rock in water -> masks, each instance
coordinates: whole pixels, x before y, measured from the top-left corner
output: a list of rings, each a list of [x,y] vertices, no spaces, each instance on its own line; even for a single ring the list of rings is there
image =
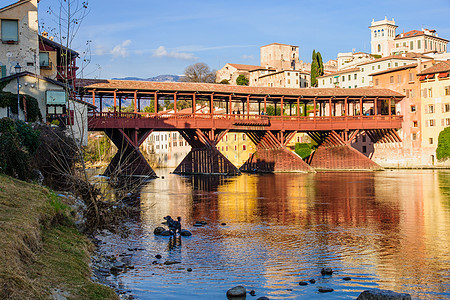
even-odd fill
[[[241,286],[237,286],[228,290],[226,294],[227,296],[227,298],[235,298],[240,297],[244,299],[245,299],[246,295],[246,291],[245,287]]]
[[[161,235],[161,233],[165,231],[165,228],[161,227],[156,227],[154,230],[154,234],[157,235]]]
[[[308,285],[308,283],[303,281],[300,281],[299,284],[300,286],[304,286]]]
[[[256,299],[258,300],[271,300],[267,297],[263,296],[258,298]]]
[[[182,231],[181,229],[180,235],[183,236],[190,236],[193,234],[189,231],[184,229]]]
[[[321,273],[323,275],[332,275],[333,271],[331,268],[327,267],[328,268],[322,268]]]
[[[166,261],[165,260],[164,265],[168,265],[179,264],[182,262],[174,261]]]
[[[335,291],[331,288],[320,288],[317,290],[321,293],[325,293],[331,292]]]
[[[172,234],[173,233],[168,230],[165,230],[159,235],[164,236],[171,236]]]
[[[406,293],[398,293],[393,291],[387,290],[376,289],[373,289],[364,291],[358,296],[357,300],[409,300],[411,299],[411,295]]]

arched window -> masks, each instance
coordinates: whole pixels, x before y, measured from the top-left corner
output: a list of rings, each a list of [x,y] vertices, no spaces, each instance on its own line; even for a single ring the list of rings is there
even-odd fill
[[[382,29],[381,32],[382,32],[382,36],[384,36],[384,29]]]
[[[377,32],[378,31],[374,30],[374,37],[377,37]]]
[[[378,44],[378,52],[381,52],[381,44]]]

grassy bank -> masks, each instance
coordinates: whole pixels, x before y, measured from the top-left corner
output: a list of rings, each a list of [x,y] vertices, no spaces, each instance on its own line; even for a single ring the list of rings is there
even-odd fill
[[[0,262],[0,299],[47,299],[57,295],[64,299],[118,299],[114,291],[104,286],[90,282],[89,253],[92,249],[92,244],[76,230],[70,219],[70,209],[54,194],[42,187],[16,180],[6,176],[0,175],[0,253],[2,258]]]

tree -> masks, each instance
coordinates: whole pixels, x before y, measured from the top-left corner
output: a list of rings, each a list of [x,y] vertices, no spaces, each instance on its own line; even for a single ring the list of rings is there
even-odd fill
[[[236,80],[236,84],[239,85],[244,86],[248,86],[249,84],[249,79],[244,76],[246,75],[242,75],[242,74],[238,76]]]
[[[436,156],[438,160],[444,160],[448,158],[450,158],[450,127],[446,128],[440,132],[438,139],[438,145],[436,151]]]
[[[322,58],[320,52],[315,53],[315,50],[313,50],[312,58],[311,71],[311,86],[313,87],[317,87],[318,85],[317,77],[322,76],[324,73],[324,68]]]
[[[229,80],[225,79],[223,79],[223,80],[218,83],[220,84],[229,84]]]
[[[204,63],[197,63],[187,67],[184,72],[184,76],[181,79],[181,81],[186,82],[193,82],[214,83],[215,81],[215,71],[210,69],[209,66]]]

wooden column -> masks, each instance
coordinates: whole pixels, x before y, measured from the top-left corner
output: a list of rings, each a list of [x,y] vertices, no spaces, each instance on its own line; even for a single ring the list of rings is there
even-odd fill
[[[360,101],[360,108],[359,106],[360,110],[360,116],[364,115],[363,114],[362,109],[363,103],[363,99],[361,96]]]
[[[154,109],[156,115],[158,112],[158,101],[157,92],[155,92],[154,95]]]
[[[313,100],[313,107],[314,119],[316,116],[316,102],[317,98],[316,96]]]
[[[266,115],[267,114],[266,109],[267,100],[267,96],[265,96],[264,99],[264,114]]]
[[[95,91],[96,90],[92,91],[92,94],[93,104],[95,107]]]
[[[388,106],[389,116],[391,116],[391,98],[389,98],[388,102]]]
[[[102,104],[102,97],[104,96],[100,95],[100,112],[102,112],[103,105]]]
[[[122,96],[120,94],[119,99],[119,112],[121,112],[121,100]]]
[[[138,112],[137,111],[137,89],[134,93],[134,113]]]
[[[114,112],[116,112],[116,102],[117,94],[116,96],[116,91],[115,89],[113,93],[114,97]]]
[[[349,115],[348,110],[349,112],[348,107],[348,97],[345,97],[344,104],[344,115],[347,116]]]
[[[378,97],[375,97],[374,100],[374,115],[378,115],[377,103]]]
[[[283,118],[284,112],[284,96],[281,97],[280,106],[281,106],[280,111],[280,116],[282,116]]]
[[[249,117],[250,113],[250,105],[249,98],[250,100],[250,95],[248,95],[247,98],[246,102],[247,100],[247,117]]]
[[[197,94],[193,93],[192,106],[192,112],[194,115],[195,117],[196,109],[196,95]]]
[[[138,112],[141,112],[141,101],[139,100],[141,100],[139,96],[137,100],[138,102]]]
[[[229,112],[227,113],[231,114],[232,112],[232,96],[230,93],[229,98],[229,105],[228,103],[229,108]]]
[[[174,96],[174,112],[176,115],[177,111],[177,94],[175,91],[173,98]]]
[[[212,115],[214,112],[214,105],[213,107],[214,103],[214,93],[211,94],[210,103],[210,114]]]
[[[332,100],[330,99],[332,99],[330,96],[329,101],[329,115],[331,119],[332,113]]]
[[[297,100],[297,117],[301,116],[300,115],[300,97],[298,97]]]

